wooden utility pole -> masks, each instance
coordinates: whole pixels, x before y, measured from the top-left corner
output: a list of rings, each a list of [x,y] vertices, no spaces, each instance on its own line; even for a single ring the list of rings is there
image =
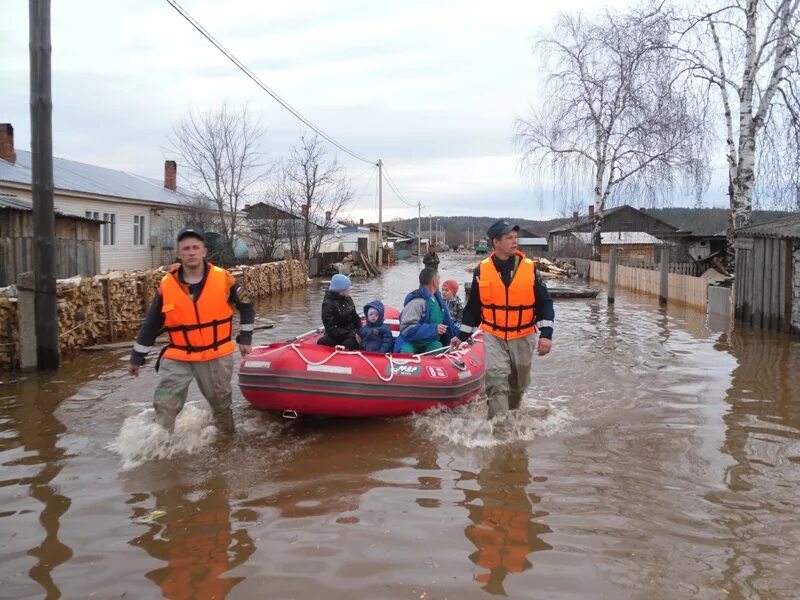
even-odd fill
[[[418,258],[417,262],[419,266],[422,257],[421,252],[421,202],[418,202],[418,222],[417,237],[418,241],[417,246],[417,254]]]
[[[378,230],[378,239],[377,258],[378,268],[382,270],[383,264],[383,232],[382,209],[382,161],[380,158],[377,164],[378,168],[378,194],[379,206],[378,215],[379,219]]]
[[[33,215],[35,299],[34,303],[37,364],[38,370],[56,370],[59,366],[59,342],[55,270],[53,176],[52,135],[51,60],[50,0],[29,0],[30,60],[30,93]]]

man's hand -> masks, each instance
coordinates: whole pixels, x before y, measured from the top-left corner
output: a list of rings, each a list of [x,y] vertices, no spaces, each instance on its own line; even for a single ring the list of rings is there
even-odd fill
[[[140,366],[129,363],[128,366],[128,373],[134,377],[138,377],[139,373]]]
[[[239,350],[241,354],[242,357],[246,356],[251,353],[252,349],[252,345],[242,344],[239,345]]]
[[[462,343],[462,341],[456,336],[454,336],[450,341],[450,345],[455,348],[458,348]]]
[[[358,333],[355,334],[355,339],[360,346],[362,343],[362,339]]]
[[[437,331],[438,335],[443,335],[448,329],[447,325],[443,324],[438,324],[437,327]]]
[[[538,341],[537,347],[537,351],[539,356],[543,356],[547,354],[551,351],[552,344],[552,340],[545,338],[540,337]]]

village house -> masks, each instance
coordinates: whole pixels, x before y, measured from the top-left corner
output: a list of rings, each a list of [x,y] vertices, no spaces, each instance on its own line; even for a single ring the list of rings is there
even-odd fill
[[[676,242],[682,235],[675,226],[646,213],[644,209],[637,209],[627,205],[607,209],[604,214],[603,229],[601,236],[601,254],[606,261],[611,248],[619,248],[622,256],[632,261],[653,262],[659,249],[665,246],[676,248]],[[594,206],[590,204],[587,215],[581,216],[574,212],[571,222],[548,232],[548,247],[550,252],[560,256],[587,257],[591,256],[591,236],[595,215]]]
[[[165,161],[163,182],[122,171],[53,157],[54,207],[60,215],[72,215],[101,222],[99,271],[148,269],[172,262],[174,258],[174,238],[182,222],[180,217],[186,204],[193,202],[190,193],[177,187],[177,164],[170,160]],[[3,122],[0,126],[0,192],[31,202],[31,152],[14,148],[14,132],[11,124]]]
[[[518,232],[518,249],[530,257],[539,257],[548,252],[548,239],[526,229],[522,228]]]

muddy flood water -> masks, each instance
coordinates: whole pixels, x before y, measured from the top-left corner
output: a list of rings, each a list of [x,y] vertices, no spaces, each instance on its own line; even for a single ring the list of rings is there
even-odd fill
[[[128,351],[82,353],[54,375],[5,375],[0,390],[0,598],[266,598],[463,599],[505,595],[512,598],[799,598],[800,582],[800,344],[788,337],[710,324],[702,313],[675,307],[662,310],[654,299],[622,293],[610,308],[602,294],[595,300],[557,300],[554,349],[550,357],[535,358],[533,380],[524,408],[507,421],[489,425],[482,401],[459,411],[390,420],[287,420],[251,409],[236,389],[237,435],[232,439],[217,437],[202,397],[194,385],[172,441],[150,423],[155,379],[151,361],[138,380],[125,374]],[[315,281],[308,289],[260,302],[258,315],[275,321],[275,329],[257,332],[256,344],[287,338],[317,326],[324,285]],[[388,270],[381,279],[353,285],[357,307],[376,297],[396,307],[416,282],[417,264],[408,262]],[[443,256],[442,273],[464,283],[469,257]]]

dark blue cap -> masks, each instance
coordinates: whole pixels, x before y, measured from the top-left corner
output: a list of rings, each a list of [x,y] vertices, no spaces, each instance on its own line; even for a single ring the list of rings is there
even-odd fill
[[[501,219],[491,225],[487,231],[487,235],[490,240],[500,237],[512,231],[519,231],[519,225],[512,225],[508,219]]]
[[[202,229],[197,227],[184,227],[178,232],[177,237],[177,241],[180,242],[183,238],[188,237],[195,237],[204,242],[205,242],[205,235]]]

